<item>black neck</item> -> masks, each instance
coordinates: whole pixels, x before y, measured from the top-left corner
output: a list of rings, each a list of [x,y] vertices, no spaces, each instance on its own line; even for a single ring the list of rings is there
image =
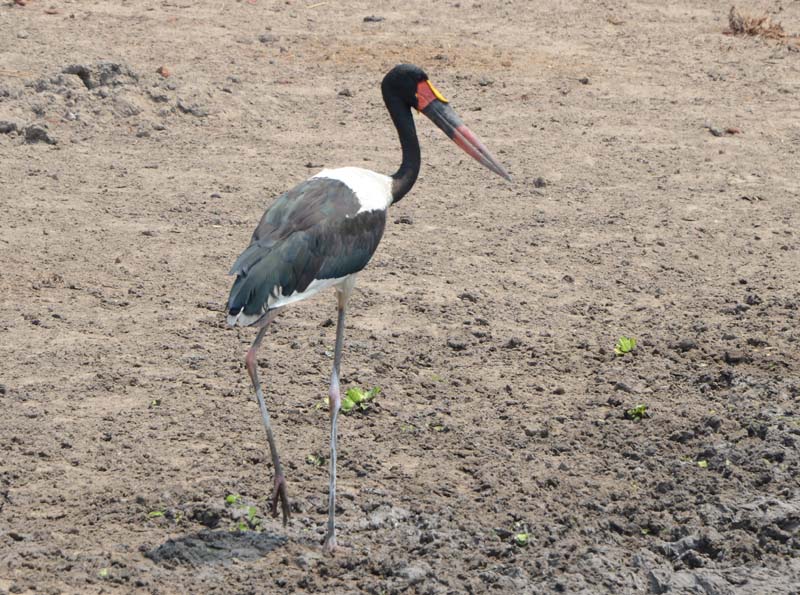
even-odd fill
[[[397,97],[386,98],[386,105],[398,133],[402,149],[402,162],[396,173],[392,175],[393,180],[392,189],[393,203],[397,202],[411,190],[418,176],[421,163],[420,149],[412,113],[407,104]]]

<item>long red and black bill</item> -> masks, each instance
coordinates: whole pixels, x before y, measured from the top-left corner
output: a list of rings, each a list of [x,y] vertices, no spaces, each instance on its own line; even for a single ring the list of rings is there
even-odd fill
[[[470,156],[490,170],[511,182],[511,177],[503,167],[493,156],[479,138],[464,124],[456,113],[428,80],[419,82],[417,90],[418,110],[430,119]]]

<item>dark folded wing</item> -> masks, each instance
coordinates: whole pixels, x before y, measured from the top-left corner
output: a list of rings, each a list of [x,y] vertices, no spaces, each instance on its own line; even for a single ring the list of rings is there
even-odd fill
[[[359,202],[349,187],[340,181],[324,178],[312,178],[279,197],[266,211],[254,233],[250,244],[234,263],[230,273],[238,275],[229,294],[228,310],[232,316],[243,310],[245,315],[251,316],[266,312],[271,301],[305,291],[314,280],[341,278],[359,271],[365,267],[380,242],[385,226],[385,211],[380,210],[358,213]]]

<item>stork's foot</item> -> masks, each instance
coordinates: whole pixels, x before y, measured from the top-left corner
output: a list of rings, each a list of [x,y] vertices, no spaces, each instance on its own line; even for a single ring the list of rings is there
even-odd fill
[[[323,551],[327,554],[331,555],[335,554],[337,549],[337,545],[335,533],[328,533],[325,538],[323,544]]]
[[[286,526],[290,515],[290,510],[286,487],[286,482],[284,476],[281,474],[276,474],[274,481],[274,487],[271,500],[271,513],[274,518],[278,516],[278,502],[280,499],[281,505],[283,525]]]

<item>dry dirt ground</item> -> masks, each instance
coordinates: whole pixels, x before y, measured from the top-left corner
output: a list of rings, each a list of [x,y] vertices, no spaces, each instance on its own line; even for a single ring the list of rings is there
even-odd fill
[[[0,4],[0,452],[0,593],[650,593],[759,594],[800,592],[800,254],[800,54],[779,40],[725,36],[729,4],[707,0],[608,2],[227,0],[28,0],[27,5]],[[424,118],[417,120],[423,148],[423,171],[412,193],[392,209],[382,246],[361,278],[351,309],[343,367],[345,386],[382,387],[372,408],[343,418],[340,428],[340,554],[325,558],[319,545],[326,516],[328,418],[324,407],[334,334],[335,298],[329,293],[284,312],[261,349],[261,370],[287,472],[294,513],[287,529],[267,514],[272,473],[262,427],[242,359],[255,333],[225,328],[223,311],[231,279],[225,274],[273,197],[325,166],[360,165],[391,174],[399,162],[398,144],[380,98],[378,83],[390,66],[405,61],[419,64],[516,178],[510,185],[470,160]],[[800,32],[800,3],[775,1],[754,6]],[[622,334],[639,339],[634,353],[616,357],[613,345]],[[625,419],[625,410],[645,404],[649,418]]]

